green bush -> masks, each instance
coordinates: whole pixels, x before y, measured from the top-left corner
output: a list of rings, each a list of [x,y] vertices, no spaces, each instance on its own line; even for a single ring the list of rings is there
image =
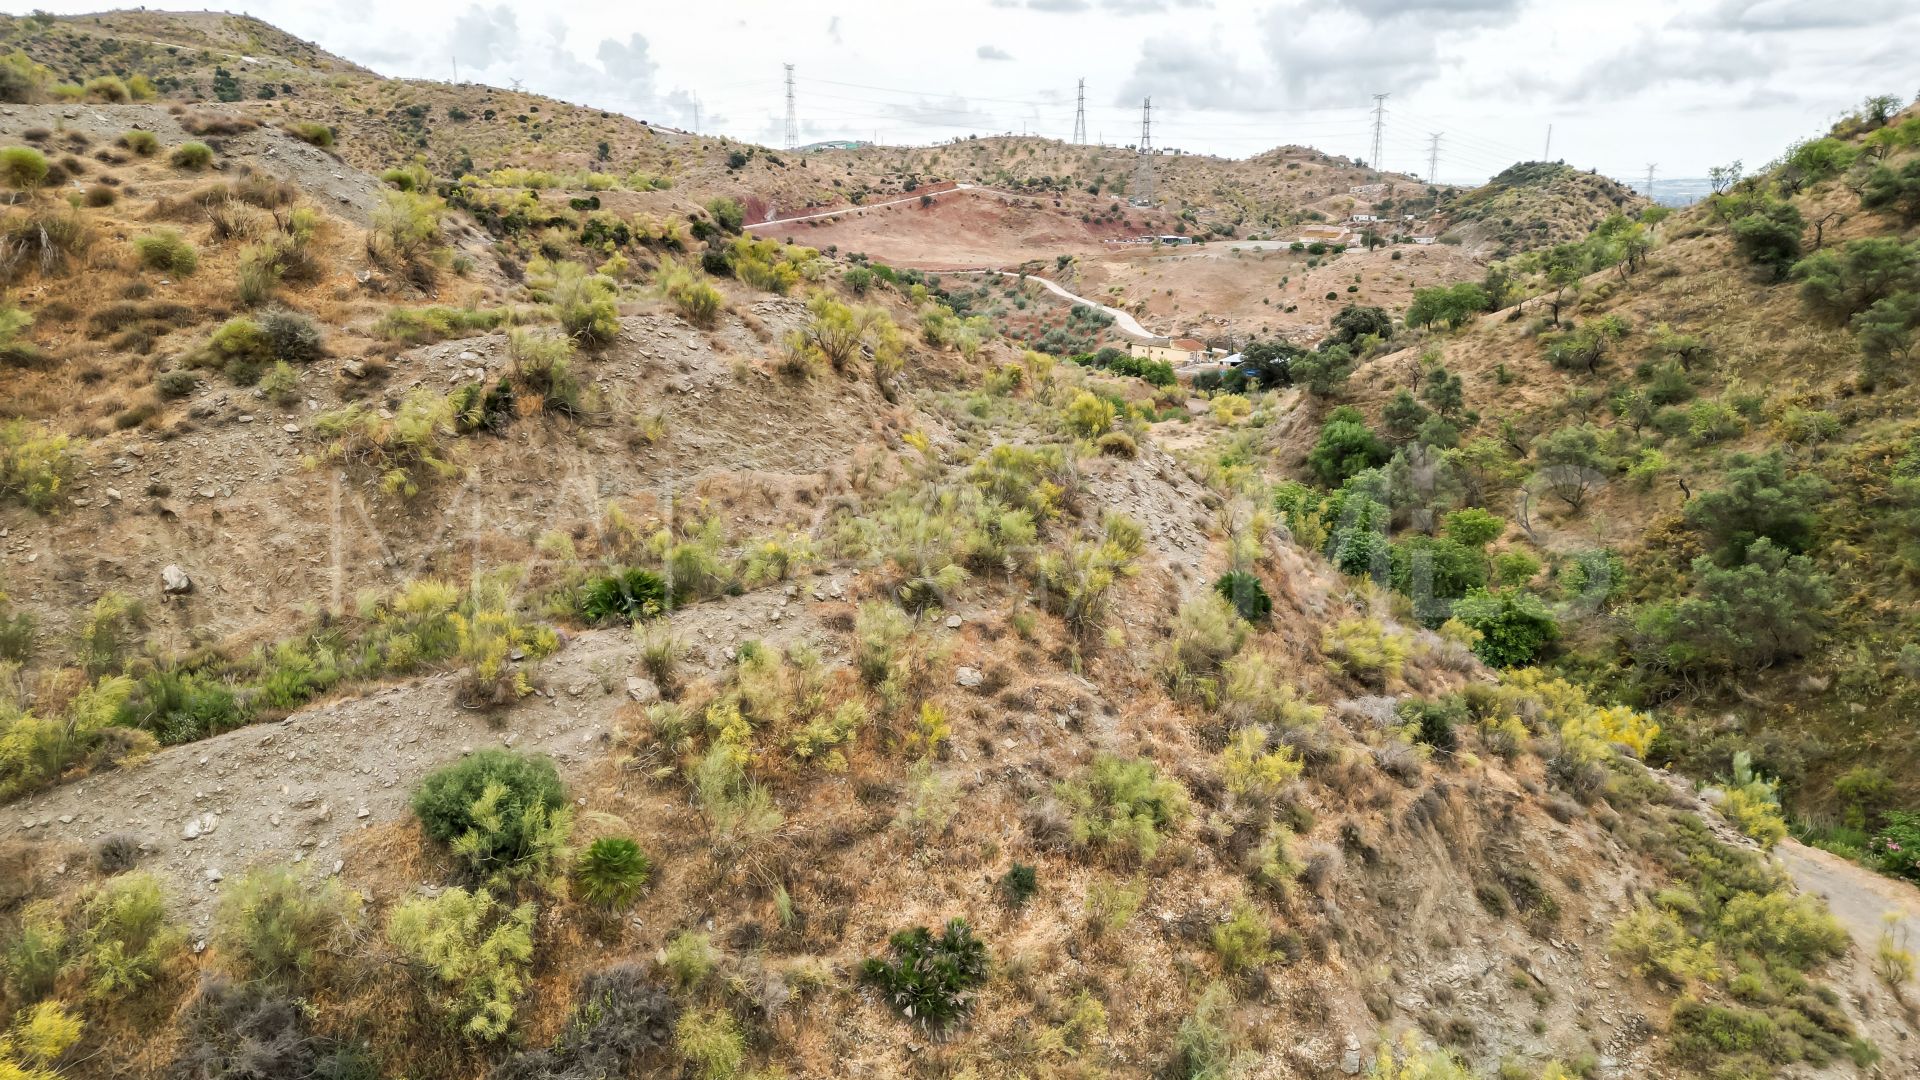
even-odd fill
[[[411,807],[428,836],[450,846],[481,877],[500,875],[509,880],[547,878],[563,850],[572,819],[563,787],[551,758],[488,748],[427,776],[413,792]]]
[[[331,876],[316,882],[304,881],[291,867],[282,865],[252,870],[224,886],[215,918],[215,938],[223,958],[243,977],[288,983],[311,976],[320,961],[341,955],[358,920],[358,898]]]
[[[651,861],[631,838],[605,837],[592,842],[581,854],[574,870],[574,878],[582,899],[597,906],[612,908],[628,906],[648,881],[652,867]]]
[[[717,197],[707,202],[706,209],[717,224],[727,231],[733,233],[740,233],[744,223],[745,211],[739,201],[730,197]]]
[[[43,153],[33,148],[16,146],[0,149],[0,180],[15,191],[30,191],[38,187],[45,181],[49,171],[49,165]]]
[[[1321,648],[1336,669],[1372,684],[1379,685],[1400,674],[1408,651],[1408,640],[1405,634],[1388,630],[1378,620],[1370,618],[1345,618],[1322,632]]]
[[[17,501],[37,511],[49,511],[64,501],[66,488],[78,477],[82,464],[69,436],[55,434],[42,425],[22,420],[0,421],[0,497]]]
[[[1227,572],[1215,582],[1214,590],[1232,604],[1239,617],[1249,623],[1258,624],[1266,622],[1271,616],[1273,603],[1258,576],[1250,572],[1237,570]]]
[[[1552,646],[1559,636],[1559,624],[1538,596],[1518,588],[1508,588],[1493,592],[1477,588],[1452,605],[1452,617],[1482,635],[1471,647],[1483,662],[1495,667],[1519,667],[1531,664]]]
[[[480,1042],[499,1040],[510,1031],[516,1002],[528,989],[536,909],[530,902],[509,910],[487,892],[450,888],[435,896],[410,900],[395,909],[388,926],[389,941],[431,981],[433,1003],[465,1038]]]
[[[714,287],[691,269],[669,258],[663,258],[654,280],[654,286],[687,322],[700,327],[712,327],[724,305],[724,298]]]
[[[929,1032],[945,1032],[965,1019],[977,989],[988,980],[988,959],[986,947],[974,934],[966,919],[956,918],[949,921],[938,938],[924,926],[896,933],[889,941],[891,958],[869,958],[862,967],[863,976],[880,988],[890,1004]]]
[[[1058,784],[1055,792],[1072,813],[1072,834],[1077,843],[1100,847],[1121,858],[1152,859],[1162,841],[1162,831],[1176,824],[1188,811],[1187,791],[1176,781],[1162,776],[1154,763],[1145,759],[1128,759],[1100,753],[1082,778]]]
[[[118,999],[143,989],[161,976],[165,966],[184,946],[184,935],[169,919],[160,885],[154,877],[140,871],[109,879],[89,896],[82,908],[81,953],[72,963],[82,973],[89,996],[98,999]]]
[[[1810,895],[1793,895],[1780,891],[1764,894],[1741,892],[1726,901],[1716,922],[1716,936],[1730,948],[1749,952],[1767,963],[1784,962],[1803,972],[1845,953],[1851,940],[1844,928],[1829,914],[1822,900]]]
[[[334,131],[326,125],[315,122],[296,121],[288,125],[287,130],[303,141],[316,147],[331,148],[335,141]]]
[[[120,708],[116,722],[121,726],[149,731],[164,745],[175,745],[215,735],[245,725],[253,718],[229,685],[211,672],[159,667],[143,676]]]
[[[423,344],[476,332],[485,332],[499,328],[511,319],[513,312],[508,308],[469,309],[440,306],[419,308],[389,307],[374,327],[374,332],[384,338],[409,344]]]
[[[169,156],[170,163],[176,167],[196,171],[204,170],[212,163],[213,151],[205,142],[190,141],[181,144],[175,148]]]
[[[630,624],[660,616],[667,611],[668,595],[664,580],[651,570],[629,568],[590,581],[582,588],[578,608],[583,619],[595,623],[605,623],[618,619]]]
[[[150,157],[155,155],[159,148],[158,139],[152,131],[134,129],[123,133],[117,141],[121,146],[142,157]]]
[[[132,243],[142,265],[147,268],[181,276],[191,275],[198,267],[198,254],[194,247],[176,229],[162,228],[137,236]]]
[[[745,1038],[733,1016],[720,1007],[684,1012],[675,1025],[675,1047],[690,1066],[695,1080],[735,1080],[739,1075],[747,1053]]]
[[[999,880],[997,887],[1002,898],[1011,907],[1022,907],[1038,890],[1037,872],[1032,865],[1016,862],[1009,869]]]
[[[1317,442],[1308,454],[1307,464],[1326,486],[1336,486],[1360,472],[1385,464],[1391,455],[1387,447],[1365,423],[1363,415],[1351,406],[1341,406],[1330,413]]]
[[[1249,904],[1243,902],[1236,905],[1228,921],[1212,929],[1210,936],[1214,950],[1227,973],[1240,973],[1263,965],[1270,958],[1272,945],[1272,930],[1263,916]]]

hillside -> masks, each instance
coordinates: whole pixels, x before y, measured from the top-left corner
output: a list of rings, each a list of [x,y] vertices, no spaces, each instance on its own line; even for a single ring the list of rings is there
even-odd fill
[[[1568,394],[1591,381],[1539,363],[1541,283],[1558,280],[1562,318],[1666,319],[1712,346],[1681,349],[1706,401],[1791,374],[1836,418],[1809,462],[1870,470],[1867,439],[1909,439],[1906,389],[1846,396],[1833,332],[1795,331],[1794,289],[1757,281],[1708,211],[1633,219],[1494,269],[1454,245],[1333,246],[1285,232],[1420,195],[1310,152],[1164,161],[1165,207],[1115,209],[1109,186],[1128,155],[1029,140],[785,157],[497,89],[388,82],[246,18],[136,13],[6,22],[13,91],[0,130],[0,598],[0,1078],[109,1078],[1099,1077],[1582,1080],[1904,1077],[1920,1070],[1896,936],[1920,926],[1920,891],[1778,837],[1770,747],[1706,791],[1658,765],[1708,777],[1733,740],[1699,719],[1744,693],[1811,713],[1791,680],[1822,678],[1890,745],[1910,687],[1805,662],[1715,685],[1646,684],[1606,663],[1626,606],[1678,594],[1698,537],[1616,528],[1623,579],[1601,616],[1542,642],[1530,598],[1573,586],[1572,551],[1605,524],[1512,500],[1526,463],[1480,451],[1489,480],[1438,466],[1442,427],[1388,415],[1391,389],[1411,374],[1464,441],[1600,408]],[[977,257],[1041,272],[1168,328],[1264,336],[1250,357],[1298,384],[1239,395],[1105,354],[1113,324],[1026,279],[928,272]],[[1887,654],[1907,624],[1906,579],[1849,570],[1898,540],[1892,515],[1804,545],[1850,592],[1832,632]],[[1632,521],[1729,472],[1704,451],[1592,499]],[[1277,238],[1109,253],[1109,238],[1157,223]],[[1434,567],[1501,574],[1502,594],[1435,619]],[[1825,176],[1790,193],[1809,221],[1854,193]],[[870,202],[907,201],[761,230],[769,211]],[[1890,230],[1880,214],[1820,225],[1828,247]],[[1516,313],[1475,318],[1458,301],[1485,280]],[[208,101],[215,66],[275,94]],[[101,79],[135,38],[159,43],[116,73],[128,101]],[[1415,536],[1439,510],[1454,551]]]
[[[1497,259],[1584,238],[1607,216],[1619,212],[1632,213],[1649,204],[1642,196],[1606,177],[1579,171],[1563,163],[1525,162],[1509,167],[1479,188],[1443,192],[1437,209],[1445,242],[1458,244]]]
[[[1561,616],[1558,666],[1633,703],[1666,707],[1674,718],[1654,754],[1707,779],[1733,778],[1740,753],[1788,805],[1797,832],[1901,872],[1876,836],[1920,797],[1920,764],[1910,732],[1920,681],[1909,641],[1914,629],[1912,466],[1916,428],[1907,301],[1916,232],[1899,177],[1912,174],[1918,121],[1903,113],[1879,124],[1852,118],[1696,208],[1610,225],[1584,241],[1512,261],[1497,274],[1525,284],[1456,332],[1420,328],[1383,345],[1330,400],[1305,397],[1271,429],[1271,444],[1295,476],[1323,483],[1346,467],[1310,461],[1334,402],[1356,405],[1383,441],[1363,453],[1438,464],[1409,508],[1395,507],[1393,527],[1435,528],[1447,509],[1476,504],[1496,512],[1513,568],[1496,579],[1535,591]],[[1466,587],[1450,577],[1439,595]]]

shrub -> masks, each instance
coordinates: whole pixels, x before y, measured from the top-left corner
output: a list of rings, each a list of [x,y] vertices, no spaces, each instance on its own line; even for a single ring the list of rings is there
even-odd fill
[[[1066,408],[1064,421],[1069,430],[1083,437],[1092,438],[1105,434],[1112,429],[1115,417],[1115,410],[1112,403],[1086,390],[1080,390]]]
[[[81,463],[69,436],[55,434],[43,426],[22,420],[0,421],[0,496],[19,502],[37,511],[49,511],[65,499],[64,491],[79,474]]]
[[[746,1057],[746,1042],[737,1022],[731,1014],[720,1007],[682,1013],[675,1027],[675,1046],[691,1067],[693,1075],[699,1080],[736,1080]]]
[[[1243,902],[1236,905],[1228,921],[1212,929],[1210,936],[1213,947],[1225,970],[1230,973],[1239,973],[1261,966],[1270,958],[1272,934],[1267,922],[1252,905]]]
[[[1152,859],[1162,841],[1162,831],[1176,824],[1187,813],[1188,801],[1184,788],[1175,780],[1162,776],[1154,763],[1145,759],[1128,759],[1101,753],[1081,778],[1056,785],[1056,793],[1072,814],[1071,833],[1077,843],[1100,847],[1121,858]]]
[[[1631,965],[1637,974],[1658,978],[1672,986],[1682,986],[1698,981],[1716,981],[1720,976],[1720,967],[1714,942],[1700,940],[1674,912],[1664,907],[1658,908],[1644,904],[1615,923],[1610,943],[1613,954]]]
[[[696,326],[707,327],[714,325],[725,302],[719,291],[689,268],[671,259],[663,259],[655,277],[654,286],[684,319]]]
[[[326,125],[315,122],[296,121],[288,125],[287,130],[301,140],[316,147],[329,148],[335,143],[335,132]]]
[[[516,1000],[526,992],[533,950],[532,933],[537,909],[530,902],[509,910],[485,891],[470,892],[456,886],[437,895],[406,901],[392,913],[387,936],[400,953],[432,979],[434,1003],[463,1036],[481,1042],[498,1040],[510,1031]]]
[[[1215,591],[1232,604],[1239,617],[1249,623],[1258,624],[1266,622],[1271,616],[1273,603],[1258,576],[1248,571],[1233,570],[1228,572],[1216,581],[1214,587]]]
[[[159,148],[158,139],[152,131],[134,129],[123,133],[117,140],[119,145],[142,157],[150,157],[155,155]]]
[[[312,319],[298,312],[276,308],[263,313],[258,320],[259,329],[272,356],[281,360],[303,363],[314,361],[324,355],[324,337],[320,328]]]
[[[1852,939],[1816,896],[1778,891],[1764,894],[1738,892],[1725,903],[1716,922],[1716,935],[1732,949],[1748,951],[1768,963],[1784,962],[1803,972],[1845,953]]]
[[[593,841],[582,853],[574,869],[574,877],[582,898],[591,904],[611,908],[628,906],[648,881],[653,864],[632,839],[607,837]]]
[[[1378,685],[1399,676],[1408,651],[1408,640],[1404,633],[1389,631],[1377,619],[1349,617],[1324,630],[1321,639],[1321,648],[1336,669],[1366,682]]]
[[[330,440],[325,453],[328,460],[369,464],[381,474],[383,491],[411,499],[430,478],[452,476],[456,467],[445,458],[441,438],[454,433],[453,403],[423,388],[407,392],[397,413],[387,417],[361,403],[316,415],[311,428],[318,437]]]
[[[163,228],[137,236],[132,243],[143,267],[183,276],[191,274],[198,268],[198,252],[176,229]]]
[[[66,922],[52,901],[41,900],[28,904],[20,913],[12,935],[5,940],[5,948],[0,953],[0,970],[7,991],[15,1002],[28,1003],[47,997],[53,992],[71,940]]]
[[[66,1006],[58,1002],[42,1002],[29,1009],[20,1010],[15,1017],[12,1029],[0,1034],[0,1075],[13,1080],[59,1080],[60,1074],[53,1067],[79,1039],[83,1026],[82,1021],[69,1013]]]
[[[684,990],[694,990],[704,984],[713,972],[720,958],[708,934],[682,930],[669,939],[663,953],[663,966],[678,987]]]
[[[84,195],[84,202],[88,207],[101,208],[112,206],[117,202],[118,192],[113,186],[102,183],[89,185],[86,189]]]
[[[1343,406],[1330,413],[1316,444],[1308,453],[1307,462],[1317,477],[1329,487],[1336,486],[1360,472],[1385,464],[1391,455],[1386,446],[1365,423],[1361,412],[1349,406]]]
[[[706,203],[706,208],[716,223],[728,232],[737,233],[741,232],[744,223],[745,211],[738,200],[728,197],[716,197]]]
[[[244,977],[274,981],[292,981],[308,977],[322,959],[339,954],[356,922],[358,899],[331,876],[314,883],[305,881],[289,866],[273,866],[250,871],[224,886],[217,913],[215,936],[224,958]]]
[[[1733,455],[1723,487],[1694,496],[1683,508],[1687,521],[1704,533],[1725,566],[1743,563],[1753,543],[1764,538],[1780,549],[1794,553],[1806,551],[1811,543],[1816,513],[1828,491],[1828,483],[1808,471],[1789,476],[1783,455],[1777,451],[1763,456]]]
[[[8,147],[0,150],[0,180],[15,191],[31,191],[39,187],[47,178],[50,167],[44,154],[30,147]]]
[[[1248,628],[1236,615],[1233,607],[1220,593],[1207,593],[1194,596],[1181,605],[1170,628],[1167,663],[1170,682],[1178,689],[1184,686],[1195,689],[1191,681],[1209,676],[1238,651],[1245,640]]]
[[[1495,667],[1516,667],[1529,665],[1552,646],[1559,636],[1558,623],[1538,597],[1517,587],[1492,592],[1477,588],[1452,605],[1452,617],[1482,635],[1472,644],[1473,652],[1484,662]]]
[[[422,261],[442,240],[441,217],[446,206],[441,199],[425,194],[402,191],[382,192],[382,202],[373,212],[368,244],[370,254],[380,263],[423,275]]]
[[[204,170],[212,163],[213,151],[206,143],[198,141],[188,141],[177,146],[168,157],[173,166],[194,171]]]
[[[530,878],[545,880],[563,853],[572,818],[563,787],[551,758],[488,748],[427,776],[413,792],[411,806],[428,836],[448,845],[478,876],[503,875],[507,880]]]
[[[90,895],[82,908],[81,954],[76,965],[84,972],[88,995],[97,998],[121,998],[152,983],[184,944],[184,934],[169,921],[159,881],[147,873],[135,872],[110,879]]]
[[[1888,811],[1885,816],[1885,822],[1868,843],[1868,856],[1885,872],[1920,882],[1920,814],[1902,811]]]
[[[657,617],[667,611],[668,595],[664,581],[659,575],[649,570],[630,568],[590,581],[582,590],[579,606],[580,615],[589,622],[606,623],[617,618],[629,624]]]
[[[987,947],[976,937],[966,919],[956,918],[949,921],[938,938],[924,926],[894,934],[889,943],[891,958],[869,958],[862,967],[863,976],[879,986],[888,1001],[908,1018],[930,1032],[943,1032],[963,1021],[971,1007],[974,994],[988,979]]]
[[[1751,212],[1733,222],[1732,230],[1736,251],[1757,264],[1768,268],[1774,281],[1783,279],[1801,251],[1801,236],[1804,230],[1804,219],[1791,203],[1769,199]]]
[[[567,333],[591,344],[604,344],[612,341],[619,333],[618,313],[615,304],[618,288],[614,281],[605,275],[589,272],[587,268],[577,263],[563,261],[552,265],[552,281],[545,288],[552,314]]]
[[[1269,730],[1260,724],[1252,724],[1241,729],[1230,738],[1221,758],[1223,778],[1229,792],[1260,802],[1270,801],[1278,796],[1287,785],[1298,779],[1303,770],[1303,762],[1289,747],[1282,745],[1269,749]]]
[[[1015,862],[999,880],[997,888],[1004,901],[1011,907],[1022,907],[1038,890],[1037,874],[1035,868],[1028,864]]]

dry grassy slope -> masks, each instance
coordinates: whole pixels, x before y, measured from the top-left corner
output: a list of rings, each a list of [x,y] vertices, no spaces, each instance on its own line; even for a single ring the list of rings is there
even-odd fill
[[[1004,964],[1027,973],[989,987],[966,1034],[943,1046],[916,1041],[851,979],[780,1014],[770,1055],[798,1075],[903,1075],[929,1054],[944,1068],[975,1060],[998,1075],[1047,1063],[1018,1057],[1023,1033],[1082,988],[1105,1000],[1112,1032],[1090,1054],[1122,1075],[1157,1069],[1188,1006],[1188,979],[1208,968],[1208,935],[1244,893],[1243,876],[1215,835],[1233,830],[1237,812],[1208,765],[1218,738],[1168,706],[1151,677],[1165,614],[1220,568],[1200,486],[1151,450],[1138,463],[1101,459],[1088,463],[1086,513],[1120,508],[1148,526],[1148,570],[1125,589],[1114,616],[1129,645],[1097,656],[1082,678],[1057,667],[1066,643],[1050,619],[1031,644],[1008,632],[1004,614],[1018,596],[989,582],[963,600],[935,686],[954,723],[953,750],[938,772],[953,787],[952,830],[918,838],[890,825],[902,793],[897,761],[863,751],[843,779],[768,764],[789,823],[775,865],[802,919],[793,931],[769,923],[767,881],[713,860],[677,780],[646,782],[605,749],[637,720],[621,693],[638,648],[627,634],[585,633],[542,671],[553,698],[532,698],[485,729],[451,703],[446,679],[421,679],[187,747],[17,804],[31,889],[55,892],[74,885],[84,845],[110,831],[134,830],[154,843],[150,862],[201,926],[210,900],[209,869],[232,875],[253,860],[301,855],[324,874],[334,866],[380,910],[448,871],[423,852],[401,798],[411,781],[469,747],[497,740],[556,752],[596,830],[632,831],[659,861],[662,873],[632,922],[584,924],[565,903],[549,912],[537,992],[527,998],[529,1043],[552,1037],[579,972],[618,956],[648,956],[679,928],[708,928],[728,951],[763,950],[771,963],[808,955],[847,975],[898,926],[972,915]],[[1643,870],[1596,815],[1547,816],[1538,763],[1429,765],[1399,784],[1377,771],[1364,749],[1380,699],[1366,699],[1342,715],[1302,797],[1315,823],[1300,835],[1301,850],[1328,860],[1313,884],[1273,899],[1294,960],[1255,979],[1233,1017],[1266,1076],[1325,1076],[1381,1032],[1414,1026],[1465,1040],[1476,1062],[1598,1052],[1614,1077],[1657,1075],[1659,1043],[1650,1036],[1664,1003],[1614,967],[1601,944]],[[1141,913],[1120,935],[1089,939],[1081,896],[1109,870],[1051,846],[1030,822],[1033,800],[1102,750],[1152,755],[1185,781],[1205,809],[1153,872]],[[693,608],[673,617],[697,675],[723,668],[722,650],[745,639],[809,640],[835,661],[845,653],[847,603],[875,586],[840,567],[828,576]],[[1334,702],[1360,689],[1325,673],[1316,628],[1351,609],[1345,585],[1315,560],[1276,545],[1266,568],[1280,611],[1250,647],[1271,653],[1314,699]],[[1528,928],[1482,909],[1475,890],[1516,874],[1531,875],[1561,908],[1557,919]],[[1014,859],[1038,865],[1042,895],[1017,913],[995,903],[991,884]],[[922,410],[914,419],[944,447],[1019,434]],[[376,1037],[376,1050],[436,1075],[475,1075],[477,1063]],[[1459,684],[1464,674],[1436,656],[1418,658],[1389,691],[1431,693]],[[399,1003],[378,985],[320,1002],[321,1013]],[[791,402],[785,388],[735,387],[740,409],[776,412]],[[102,1060],[168,1052],[128,1029]],[[181,839],[184,821],[211,812],[221,820],[210,837]],[[977,689],[950,686],[961,665],[986,673]]]
[[[1366,212],[1383,199],[1424,199],[1427,186],[1416,178],[1360,168],[1348,159],[1290,145],[1241,161],[1202,155],[1157,155],[1154,160],[1156,203],[1175,214],[1191,209],[1202,228],[1215,222],[1237,224],[1240,235],[1271,231],[1298,222],[1310,210],[1335,219],[1351,212]],[[880,194],[901,190],[905,182],[950,179],[1012,189],[1031,187],[1038,193],[1062,185],[1077,195],[1097,183],[1101,197],[1130,197],[1139,157],[1124,147],[1074,145],[1036,137],[995,136],[924,148],[873,147],[824,151],[810,158],[848,185],[863,181]],[[1379,192],[1350,194],[1351,187],[1384,184]]]
[[[1513,165],[1481,187],[1469,190],[1454,189],[1440,195],[1439,214],[1448,242],[1458,242],[1487,258],[1502,258],[1529,250],[1582,239],[1605,217],[1616,212],[1634,213],[1650,204],[1647,199],[1607,177],[1580,171],[1560,163],[1528,162]]]

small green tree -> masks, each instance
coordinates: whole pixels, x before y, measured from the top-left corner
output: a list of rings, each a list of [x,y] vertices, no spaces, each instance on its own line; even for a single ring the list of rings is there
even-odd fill
[[[1805,226],[1803,217],[1791,204],[1783,201],[1769,200],[1733,222],[1732,229],[1736,250],[1747,259],[1769,270],[1774,281],[1783,279],[1794,261],[1801,254],[1801,239]]]
[[[1558,623],[1538,597],[1516,587],[1493,592],[1479,588],[1453,604],[1452,617],[1480,633],[1481,637],[1473,646],[1473,650],[1485,663],[1495,667],[1516,667],[1531,664],[1547,651],[1559,637]]]
[[[1685,519],[1705,534],[1723,566],[1743,563],[1749,548],[1759,539],[1769,540],[1777,548],[1792,553],[1804,552],[1810,545],[1817,510],[1829,490],[1825,481],[1810,472],[1788,475],[1784,456],[1777,450],[1763,456],[1737,454],[1731,459],[1726,481],[1720,488],[1697,495],[1684,506]]]
[[[1350,406],[1342,406],[1331,412],[1314,447],[1308,453],[1307,464],[1325,485],[1334,486],[1364,470],[1386,464],[1392,453],[1366,424],[1362,413]]]

